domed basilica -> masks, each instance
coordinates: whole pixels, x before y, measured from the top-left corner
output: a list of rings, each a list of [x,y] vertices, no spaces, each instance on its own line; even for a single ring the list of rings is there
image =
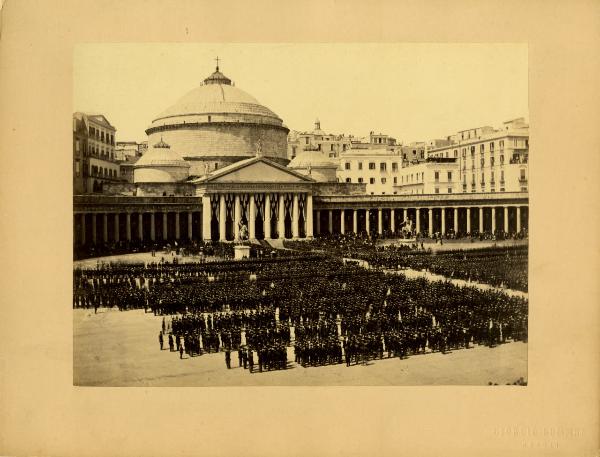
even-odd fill
[[[487,220],[494,224],[495,205],[504,205],[505,215],[509,204],[518,207],[527,205],[527,193],[420,195],[369,195],[363,182],[337,182],[338,163],[319,151],[303,151],[287,164],[287,136],[289,131],[279,116],[233,84],[216,66],[216,70],[199,85],[153,119],[147,130],[149,149],[134,165],[132,182],[107,182],[101,195],[74,195],[74,243],[79,246],[126,242],[140,244],[185,240],[191,241],[208,240],[232,241],[241,239],[244,232],[251,239],[309,238],[322,233],[394,233],[406,221],[413,221],[416,232],[433,233],[438,228],[443,232],[451,223],[456,231],[471,228],[471,207],[479,207],[479,225],[483,227],[483,208],[492,214]],[[516,218],[520,221],[519,207]]]
[[[233,82],[222,73],[217,65],[216,71],[208,77],[197,87],[186,94],[173,105],[158,115],[146,131],[150,145],[163,141],[169,145],[173,151],[189,163],[191,176],[201,176],[209,172],[243,159],[254,156],[259,143],[263,156],[282,165],[287,165],[287,137],[289,129],[283,125],[283,120],[268,108],[262,105],[253,97],[242,90],[234,86]]]

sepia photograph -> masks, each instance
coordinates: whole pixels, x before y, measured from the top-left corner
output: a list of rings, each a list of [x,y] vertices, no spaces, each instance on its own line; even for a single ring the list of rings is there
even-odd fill
[[[600,244],[599,154],[600,134],[599,51],[600,4],[591,0],[452,2],[373,1],[229,2],[138,0],[123,2],[0,0],[0,196],[3,270],[0,279],[0,455],[85,457],[108,456],[374,456],[597,457],[599,447],[600,361],[598,348]]]
[[[527,385],[529,152],[527,46],[523,44],[297,45],[90,44],[74,48],[73,170],[73,383],[80,386],[419,385]],[[380,64],[397,61],[399,73]]]

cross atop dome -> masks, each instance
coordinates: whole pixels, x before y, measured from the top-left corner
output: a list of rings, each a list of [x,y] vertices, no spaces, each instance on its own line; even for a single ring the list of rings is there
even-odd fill
[[[232,85],[232,81],[220,72],[219,66],[219,62],[221,59],[217,56],[215,59],[216,63],[217,63],[215,72],[211,74],[208,78],[204,79],[204,84],[215,84]]]

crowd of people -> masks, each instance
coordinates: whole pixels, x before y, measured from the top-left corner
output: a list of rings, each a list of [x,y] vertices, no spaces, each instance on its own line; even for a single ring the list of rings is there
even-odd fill
[[[287,348],[293,346],[295,361],[303,367],[345,363],[350,365],[385,356],[402,358],[428,351],[446,352],[479,344],[494,346],[509,340],[527,340],[528,301],[524,298],[511,297],[499,291],[456,286],[448,282],[430,282],[423,278],[409,279],[402,275],[387,275],[376,269],[365,269],[328,255],[309,253],[296,253],[283,258],[172,264],[157,262],[142,264],[104,264],[92,269],[75,269],[74,274],[74,307],[116,307],[121,310],[140,308],[166,318],[159,335],[161,344],[168,338],[170,350],[195,356],[210,352],[224,353],[227,368],[231,367],[231,353],[238,351],[238,364],[253,372],[288,368]],[[361,240],[366,246],[371,241]]]
[[[323,237],[309,241],[285,242],[286,247],[305,252],[313,251],[327,253],[334,256],[364,260],[374,267],[398,269],[408,268],[418,270],[424,270],[451,278],[456,278],[486,283],[496,287],[503,287],[524,291],[528,291],[528,246],[524,245],[436,251],[431,250],[422,242],[416,241],[412,244],[381,244],[375,239],[348,234]]]

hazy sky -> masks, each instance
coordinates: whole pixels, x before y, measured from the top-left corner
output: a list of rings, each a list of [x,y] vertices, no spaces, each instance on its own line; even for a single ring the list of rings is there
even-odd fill
[[[343,133],[363,136],[373,131],[390,134],[404,143],[445,137],[458,130],[485,125],[498,126],[502,121],[521,116],[528,118],[528,57],[526,44],[194,44],[180,43],[150,44],[88,44],[76,46],[74,54],[74,111],[103,113],[117,129],[117,141],[146,140],[145,130],[154,118],[214,71],[216,55],[220,57],[220,70],[237,85],[279,115],[291,130],[312,130],[315,118],[320,118],[322,129],[329,133]]]

